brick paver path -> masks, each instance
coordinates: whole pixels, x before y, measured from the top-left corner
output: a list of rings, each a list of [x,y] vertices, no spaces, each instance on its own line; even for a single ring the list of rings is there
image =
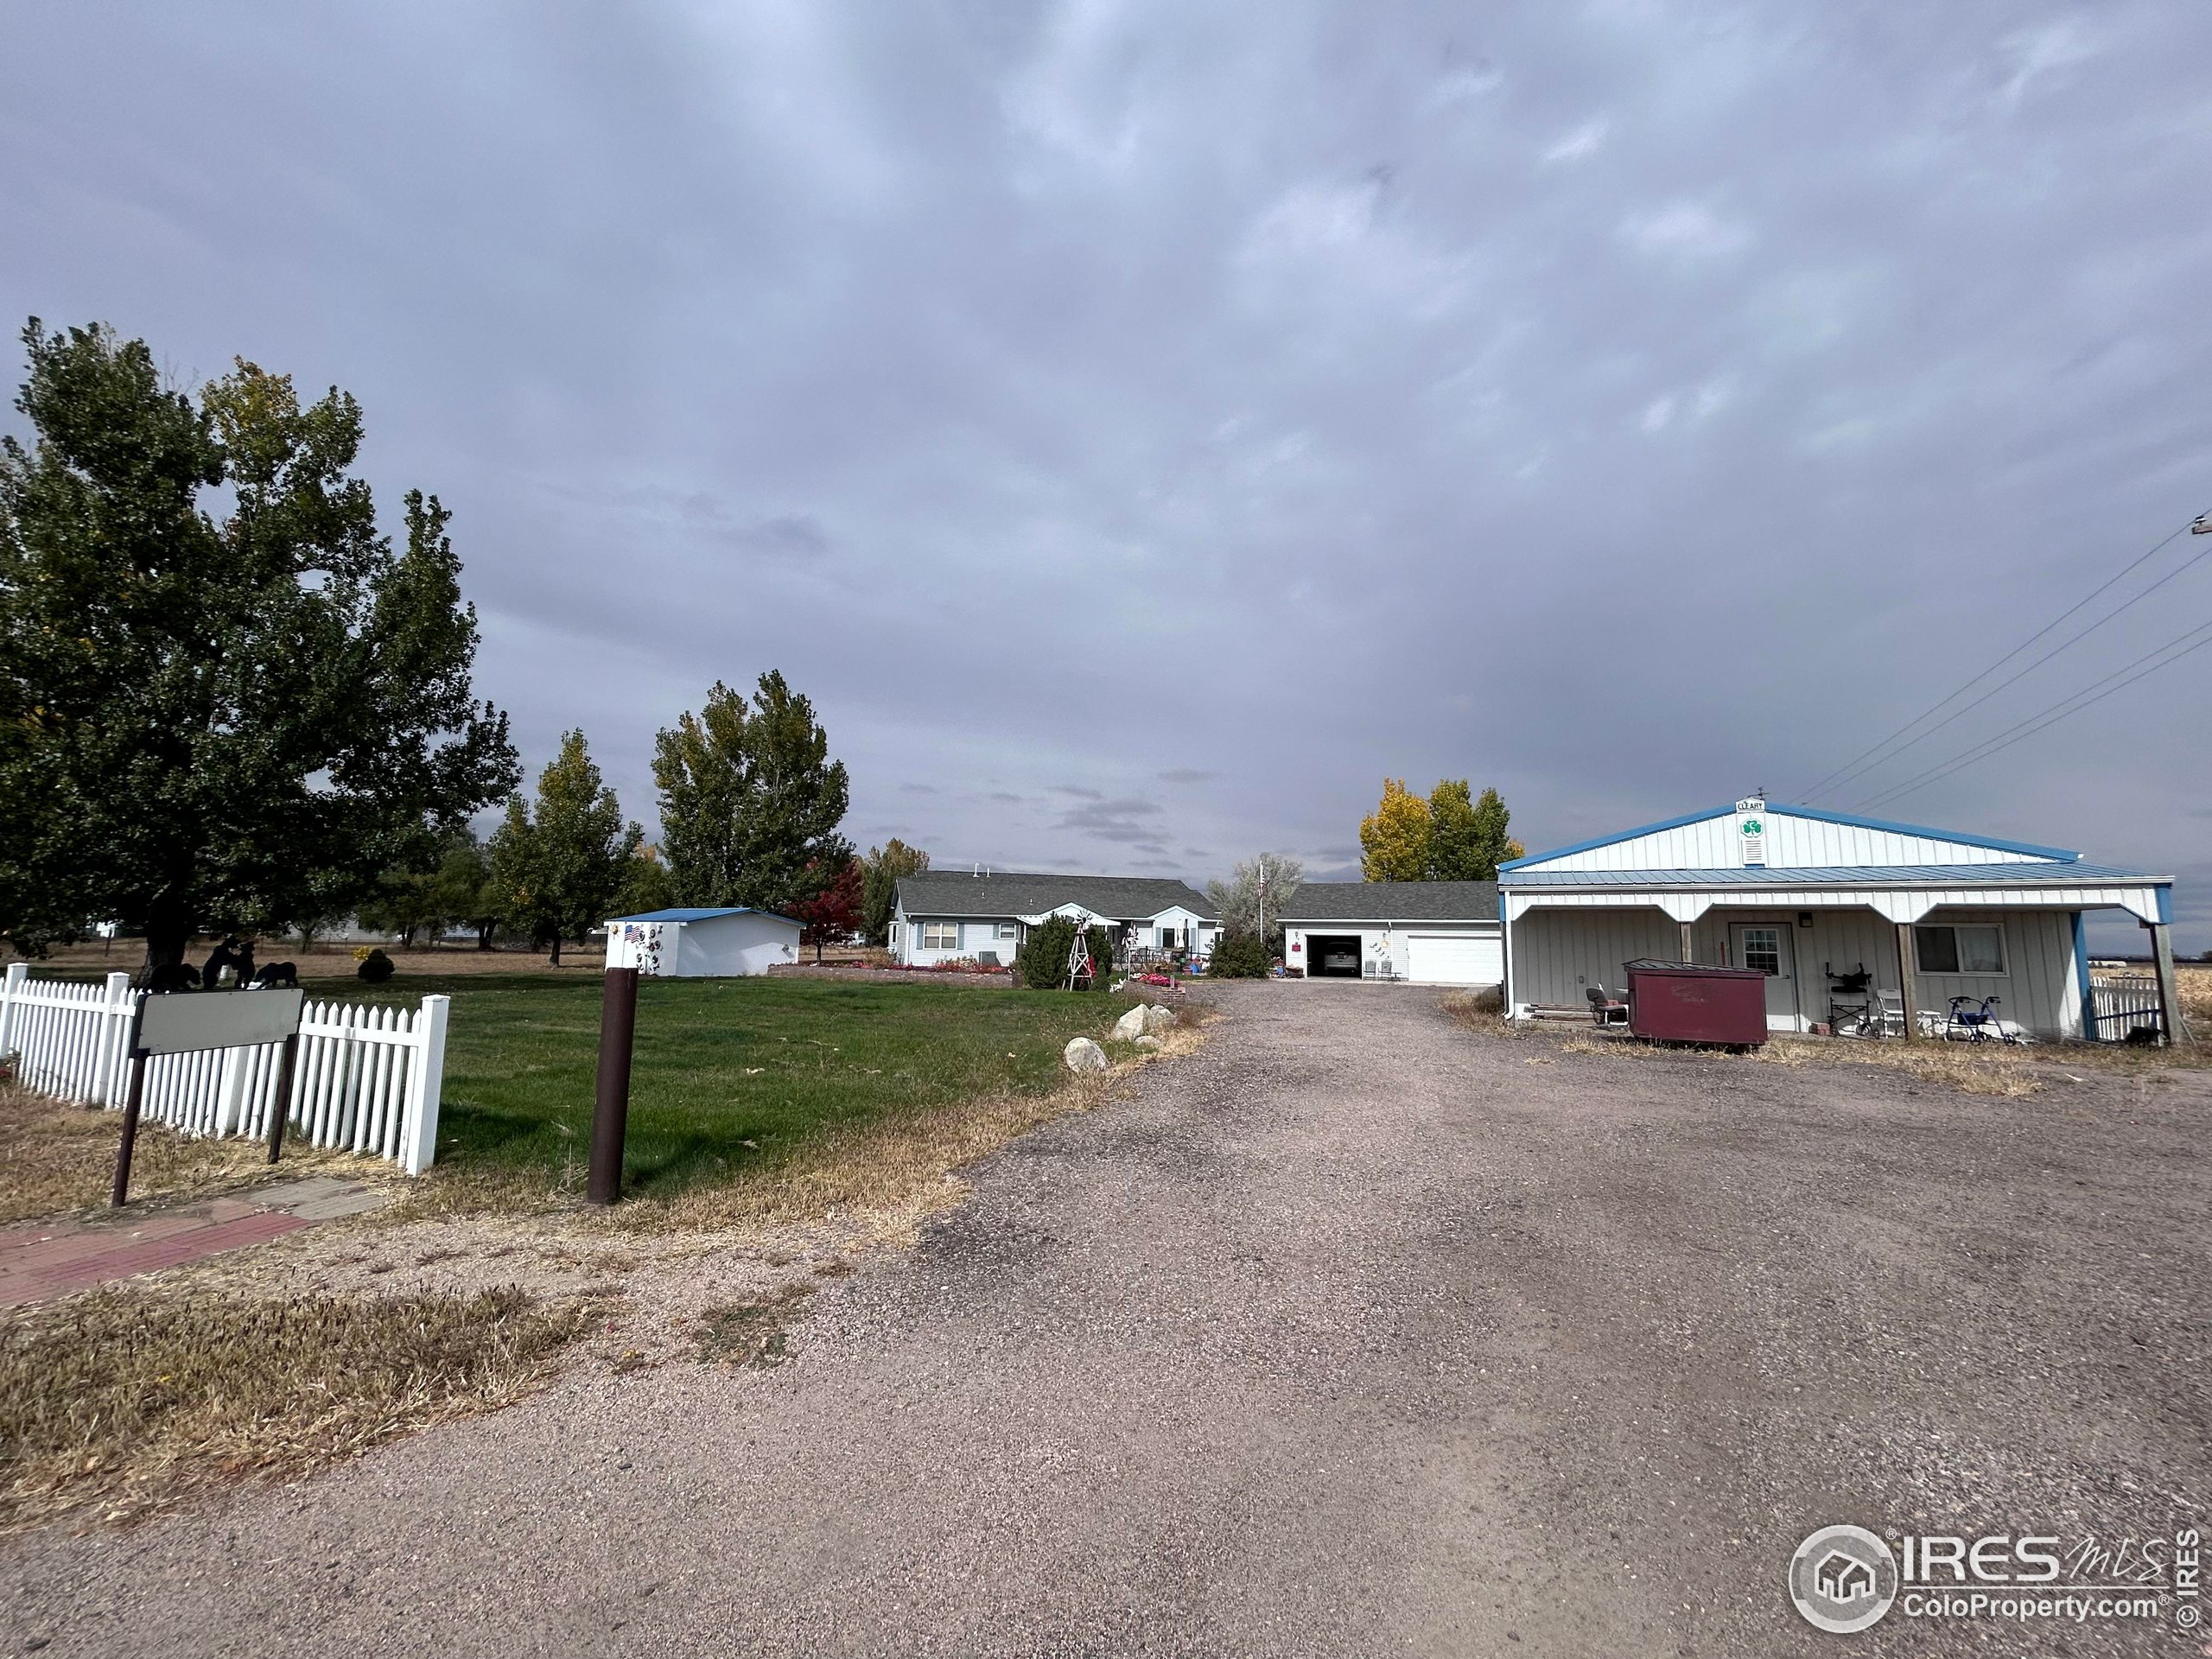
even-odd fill
[[[164,1268],[265,1242],[322,1221],[376,1208],[382,1196],[361,1184],[320,1176],[168,1208],[129,1210],[113,1216],[46,1220],[0,1228],[0,1308],[77,1292],[109,1281]]]

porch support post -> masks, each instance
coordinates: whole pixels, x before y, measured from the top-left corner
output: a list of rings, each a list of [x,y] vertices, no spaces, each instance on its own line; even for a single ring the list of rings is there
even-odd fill
[[[1914,953],[1913,928],[1910,923],[1896,924],[1897,946],[1899,957],[1901,998],[1904,1007],[1904,1039],[1915,1041],[1918,1037],[1916,967]]]
[[[2182,1018],[2169,923],[2144,923],[2152,935],[2163,1037],[2168,1046],[2190,1043],[2190,1038]]]
[[[1686,964],[1694,962],[1694,924],[1685,919],[1678,924],[1680,938],[1680,960]]]

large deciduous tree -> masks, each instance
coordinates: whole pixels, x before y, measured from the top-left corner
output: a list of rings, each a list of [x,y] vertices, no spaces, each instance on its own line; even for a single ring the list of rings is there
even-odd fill
[[[851,857],[851,846],[837,832],[848,805],[849,783],[845,766],[829,758],[827,737],[808,698],[793,691],[778,671],[761,675],[751,702],[718,681],[698,715],[689,713],[658,735],[653,772],[660,791],[662,843],[677,903],[690,906],[748,906],[791,913],[832,882]]]
[[[1442,779],[1433,787],[1428,800],[1428,879],[1437,880],[1489,880],[1496,879],[1499,864],[1523,855],[1526,849],[1509,834],[1510,814],[1497,789],[1489,786],[1473,798],[1468,779]]]
[[[438,868],[436,889],[440,910],[449,923],[463,925],[476,932],[479,950],[491,950],[499,920],[499,898],[492,877],[487,849],[471,827],[465,827],[450,840]]]
[[[641,844],[625,868],[622,886],[615,901],[619,913],[625,916],[645,914],[670,907],[674,902],[667,868],[656,844]]]
[[[639,824],[623,823],[618,799],[591,760],[581,730],[564,734],[557,757],[540,773],[535,810],[518,793],[509,800],[505,820],[490,842],[490,864],[504,923],[550,949],[550,962],[558,966],[563,939],[577,938],[613,914],[644,836]]]
[[[1420,881],[1428,878],[1429,804],[1422,798],[1410,792],[1402,779],[1385,778],[1382,798],[1376,811],[1363,821],[1359,831],[1363,879],[1368,881]]]
[[[473,695],[477,629],[436,498],[409,493],[404,549],[380,532],[368,484],[351,474],[363,434],[359,405],[337,389],[303,407],[289,379],[244,361],[194,397],[166,387],[147,346],[99,327],[49,334],[34,319],[22,334],[30,370],[17,402],[33,435],[0,442],[0,937],[27,947],[96,917],[145,934],[149,966],[175,964],[200,928],[279,925],[361,902],[428,830],[449,827],[510,791],[518,775],[505,717]],[[230,510],[218,519],[202,493],[227,485]]]
[[[1211,881],[1206,891],[1223,927],[1231,934],[1268,944],[1279,931],[1279,919],[1294,893],[1305,879],[1303,863],[1292,855],[1268,852],[1235,865],[1231,881]]]
[[[878,946],[887,945],[897,903],[897,882],[901,879],[929,870],[930,855],[893,836],[882,848],[871,849],[864,859],[863,929],[867,943]]]

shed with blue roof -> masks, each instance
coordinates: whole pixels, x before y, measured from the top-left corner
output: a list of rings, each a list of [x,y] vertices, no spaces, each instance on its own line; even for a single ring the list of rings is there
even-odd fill
[[[1768,1026],[1776,1030],[1880,1029],[1883,1008],[1910,1031],[1946,1013],[1952,997],[1995,998],[1998,1016],[2039,1039],[2118,1038],[2155,1017],[2162,1033],[2179,1029],[2171,944],[2171,876],[2089,863],[2072,850],[1766,802],[1758,797],[1518,859],[1499,868],[1508,1008],[1517,1017],[1587,1007],[1591,990],[1620,991],[1625,962],[1653,958],[1759,968],[1766,973]],[[2129,913],[2150,932],[2158,970],[2159,1009],[2100,1020],[2083,932],[2083,913],[2101,908]]]
[[[745,907],[678,907],[610,919],[607,923],[607,968],[635,968],[647,976],[745,976],[766,974],[772,966],[798,961],[802,924],[775,912]]]

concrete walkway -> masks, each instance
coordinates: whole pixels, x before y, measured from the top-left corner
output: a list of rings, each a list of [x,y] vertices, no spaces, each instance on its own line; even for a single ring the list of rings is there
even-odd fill
[[[33,1222],[0,1228],[0,1307],[13,1306],[80,1291],[107,1281],[173,1267],[270,1240],[319,1222],[365,1212],[383,1204],[382,1194],[361,1183],[319,1176],[168,1207],[143,1201],[108,1215]]]

